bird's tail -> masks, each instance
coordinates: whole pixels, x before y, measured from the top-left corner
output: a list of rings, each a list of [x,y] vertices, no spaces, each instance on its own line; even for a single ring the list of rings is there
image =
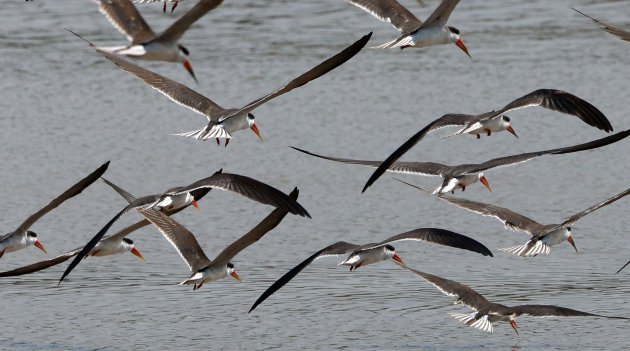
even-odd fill
[[[396,48],[400,47],[403,48],[407,46],[413,46],[414,44],[413,40],[411,36],[402,36],[393,40],[377,46],[371,47],[369,48],[374,49],[381,49]]]
[[[478,312],[474,312],[470,314],[457,314],[455,313],[451,314],[452,317],[468,326],[470,326],[484,331],[489,333],[493,333],[493,327],[492,323],[488,319],[488,315],[485,315],[478,319],[476,319],[477,313]]]
[[[232,139],[231,134],[224,129],[222,125],[214,125],[209,130],[205,127],[201,129],[182,133],[172,134],[173,135],[186,137],[191,138],[198,140],[205,140],[213,138],[224,139]]]
[[[550,252],[550,248],[551,247],[539,240],[535,241],[531,240],[526,243],[522,245],[518,246],[511,247],[505,248],[499,248],[498,250],[510,253],[514,255],[521,256],[534,256],[539,254],[548,255]]]

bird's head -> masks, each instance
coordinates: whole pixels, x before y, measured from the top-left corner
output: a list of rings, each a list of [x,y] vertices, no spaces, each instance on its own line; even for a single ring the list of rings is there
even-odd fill
[[[404,266],[404,262],[396,252],[395,248],[391,245],[388,244],[383,247],[384,252],[386,256],[387,257]]]
[[[181,61],[184,67],[189,73],[195,81],[196,82],[198,82],[195,75],[189,58],[190,54],[189,50],[185,47],[182,45],[178,44],[178,48],[179,58]]]
[[[460,32],[457,28],[450,26],[447,27],[451,35],[450,36],[451,40],[455,43],[455,45],[465,52],[467,56],[471,57],[465,44],[461,38],[460,36]]]
[[[518,136],[513,128],[511,124],[511,121],[509,117],[505,115],[504,114],[501,118],[501,126],[506,130],[518,138]]]
[[[263,140],[258,129],[258,128],[255,123],[255,117],[252,113],[248,113],[247,116],[247,120],[249,127],[257,136],[262,143]]]
[[[125,249],[129,251],[136,256],[141,259],[144,260],[143,256],[137,248],[136,249],[134,243],[131,239],[125,238],[122,239],[122,244]]]
[[[241,282],[241,280],[237,273],[235,271],[234,266],[231,262],[227,264],[227,273],[233,277],[235,279],[240,282]]]
[[[39,249],[45,253],[47,253],[47,252],[41,242],[38,240],[37,235],[35,232],[31,231],[27,231],[27,243],[32,244]]]

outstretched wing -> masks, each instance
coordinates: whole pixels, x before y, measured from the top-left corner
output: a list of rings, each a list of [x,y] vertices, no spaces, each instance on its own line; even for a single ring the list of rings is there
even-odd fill
[[[108,161],[97,169],[54,199],[46,206],[27,218],[18,228],[17,231],[26,231],[38,220],[43,216],[57,207],[67,200],[81,193],[86,188],[96,181],[100,176],[104,174],[108,167],[110,162]]]
[[[356,6],[369,13],[381,21],[389,23],[402,33],[409,33],[420,27],[424,23],[396,0],[348,0],[352,5]]]
[[[190,109],[193,111],[205,116],[209,120],[217,120],[222,114],[224,109],[208,98],[188,87],[156,73],[148,70],[126,60],[119,55],[98,48],[92,43],[74,32],[70,31],[73,34],[85,41],[101,55],[119,67],[140,79],[150,86],[158,91],[174,102]]]
[[[622,40],[626,41],[630,41],[630,32],[622,29],[618,27],[611,25],[596,19],[574,8],[571,8],[575,11],[589,18],[595,22],[596,23],[600,25],[600,27],[609,33],[618,37]]]
[[[522,231],[532,235],[543,229],[545,226],[529,218],[508,209],[493,205],[460,198],[451,197],[446,195],[438,195],[436,197],[446,202],[475,213],[485,216],[493,217],[504,223],[503,224],[509,229]],[[429,193],[431,192],[409,183],[396,179],[399,181],[422,191]]]
[[[401,265],[400,266],[418,275],[428,282],[435,286],[439,290],[446,295],[457,298],[457,303],[461,303],[471,308],[476,311],[478,311],[491,304],[486,298],[469,287],[460,283],[416,270],[407,266]]]
[[[630,129],[606,137],[589,142],[572,146],[548,150],[527,153],[503,157],[493,159],[477,165],[472,165],[464,170],[460,175],[464,173],[475,173],[484,171],[493,168],[508,166],[525,162],[539,156],[554,154],[565,154],[589,150],[612,144],[625,138],[630,134]]]
[[[222,262],[226,265],[228,264],[230,260],[240,252],[261,238],[267,233],[275,228],[281,222],[288,212],[285,210],[277,208],[266,217],[256,226],[247,233],[231,244],[220,253],[215,259],[215,261]],[[288,196],[293,200],[297,200],[299,193],[298,189],[296,187]],[[221,266],[223,264],[217,263]]]
[[[203,188],[210,188],[231,191],[255,201],[282,209],[296,215],[305,216],[310,218],[310,214],[296,201],[277,189],[252,178],[236,174],[224,173],[220,171],[211,176],[200,180],[179,189],[176,193],[180,193],[187,192]]]
[[[113,26],[121,32],[130,41],[132,45],[146,43],[154,39],[155,34],[143,18],[137,9],[130,0],[98,0],[100,13],[103,13]]]
[[[386,170],[394,173],[413,174],[427,176],[440,176],[448,173],[451,171],[451,167],[446,165],[430,162],[395,162]],[[303,153],[320,158],[343,163],[361,165],[376,168],[383,162],[379,161],[359,160],[333,157],[320,155],[301,149],[294,147],[290,147]]]
[[[630,188],[602,202],[592,206],[566,219],[562,224],[558,225],[558,227],[570,226],[576,222],[583,217],[596,210],[600,208],[608,205],[630,194]]]
[[[294,79],[286,85],[272,93],[255,100],[227,116],[222,119],[224,119],[250,112],[259,106],[277,97],[289,92],[294,89],[302,86],[313,80],[317,79],[341,65],[356,55],[368,42],[372,34],[372,31],[354,43],[335,55],[305,73]]]
[[[422,27],[427,27],[433,25],[437,25],[442,27],[445,26],[452,12],[457,5],[461,0],[443,0],[440,4],[429,17],[424,23]]]
[[[467,236],[447,230],[438,228],[419,228],[393,236],[381,242],[381,245],[398,241],[414,240],[415,241],[424,241],[471,251],[476,252],[485,256],[493,256],[492,252],[485,246],[479,242]]]
[[[561,90],[551,89],[538,89],[511,102],[499,110],[492,113],[481,115],[467,127],[456,133],[461,134],[481,127],[481,124],[477,123],[511,111],[532,106],[538,106],[558,112],[575,116],[579,118],[586,123],[592,126],[607,132],[613,131],[613,127],[603,113],[593,105],[577,96]]]
[[[177,42],[181,37],[189,28],[194,23],[200,18],[220,5],[224,0],[201,0],[191,9],[182,16],[166,30],[157,37],[157,41],[170,42]]]
[[[325,257],[346,255],[359,248],[361,246],[340,241],[325,248],[315,253],[289,271],[270,286],[255,302],[250,309],[250,313],[260,304],[275,292],[285,285],[307,266],[317,259]]]
[[[562,317],[587,316],[599,317],[617,319],[629,319],[625,317],[608,316],[604,316],[576,310],[568,308],[560,307],[552,305],[521,305],[512,307],[511,309],[517,316],[522,315],[527,315],[537,317],[559,316]]]

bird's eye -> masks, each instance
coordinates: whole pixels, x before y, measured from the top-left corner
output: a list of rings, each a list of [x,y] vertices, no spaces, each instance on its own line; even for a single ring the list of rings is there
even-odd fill
[[[506,116],[503,116],[503,120],[507,122],[510,122],[510,118]]]

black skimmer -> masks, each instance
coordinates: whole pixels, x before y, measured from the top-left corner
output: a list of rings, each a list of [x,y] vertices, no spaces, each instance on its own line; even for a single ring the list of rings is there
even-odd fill
[[[208,188],[234,192],[245,197],[258,202],[280,208],[290,213],[310,218],[308,212],[296,201],[277,189],[255,179],[236,174],[224,173],[220,170],[211,176],[200,180],[187,186],[173,188],[162,194],[151,195],[135,198],[117,214],[88,242],[68,267],[60,279],[59,284],[96,245],[103,237],[112,225],[123,215],[133,209],[140,211],[149,209],[162,210],[173,210],[193,203],[195,197],[191,194],[194,190]],[[116,187],[110,182],[106,182],[120,193],[125,193],[122,189]],[[126,197],[132,197],[129,193]]]
[[[576,116],[589,125],[608,132],[613,130],[609,121],[596,107],[584,100],[572,94],[560,90],[550,89],[538,89],[515,100],[498,110],[475,115],[459,114],[447,114],[435,120],[411,137],[389,156],[375,171],[365,185],[363,192],[377,180],[391,165],[414,146],[427,134],[435,130],[446,127],[457,126],[462,128],[452,135],[467,134],[479,135],[485,133],[490,136],[492,132],[498,132],[506,130],[516,136],[510,118],[503,114],[507,112],[532,106],[539,106],[554,111]]]
[[[14,231],[6,234],[0,237],[0,258],[6,253],[17,251],[32,245],[46,253],[45,248],[39,240],[37,234],[29,229],[36,221],[60,205],[67,200],[81,193],[86,188],[99,178],[107,169],[109,165],[109,160],[96,170],[61,194],[40,210],[30,216]]]
[[[438,228],[418,228],[389,238],[379,243],[373,243],[361,245],[340,241],[321,249],[293,268],[274,283],[258,298],[251,308],[249,313],[275,292],[285,285],[311,263],[320,258],[335,256],[348,256],[339,265],[349,266],[351,271],[360,267],[390,259],[404,265],[402,260],[391,243],[405,240],[424,241],[457,248],[472,251],[487,256],[493,256],[490,250],[478,241],[464,235]]]
[[[625,138],[630,134],[630,130],[626,130],[603,138],[586,143],[572,146],[548,150],[519,154],[497,158],[478,164],[465,164],[452,166],[431,162],[394,162],[390,164],[386,171],[397,173],[403,173],[427,176],[441,176],[443,179],[442,184],[433,192],[434,194],[452,192],[453,194],[456,189],[465,190],[467,186],[479,181],[489,190],[491,191],[489,184],[483,172],[494,168],[508,166],[523,163],[536,157],[547,155],[564,154],[588,150],[601,147],[616,142]],[[317,157],[338,162],[352,164],[357,164],[372,167],[380,167],[383,163],[379,161],[360,160],[339,158],[320,155],[293,147],[292,148],[296,150]]]
[[[420,20],[396,0],[347,0],[352,4],[364,10],[380,20],[392,24],[401,34],[398,38],[373,48],[402,48],[413,47],[420,48],[453,43],[463,51],[470,57],[468,50],[460,36],[460,31],[456,28],[446,25],[447,21],[459,0],[443,0],[424,23]]]
[[[123,253],[130,252],[141,259],[144,259],[141,253],[135,246],[132,240],[123,236],[117,235],[113,235],[100,241],[93,250],[89,252],[88,256],[93,256],[100,257]],[[59,255],[53,258],[11,270],[10,271],[0,272],[0,277],[9,277],[29,274],[43,270],[64,262],[78,254],[83,249],[80,247]]]
[[[236,109],[224,109],[208,98],[181,84],[125,60],[120,56],[98,48],[91,43],[75,33],[73,33],[84,40],[100,54],[119,67],[137,77],[175,102],[205,116],[208,120],[207,126],[199,130],[176,134],[175,135],[193,138],[199,140],[216,139],[218,144],[220,139],[226,139],[226,147],[233,132],[250,128],[258,137],[262,141],[259,131],[255,123],[252,111],[259,106],[271,100],[320,77],[346,62],[360,51],[370,39],[371,33],[365,36],[337,54],[296,78],[282,88],[253,101],[243,107]]]
[[[571,8],[575,11],[590,19],[600,26],[604,30],[611,34],[616,36],[622,40],[630,42],[630,31],[627,31],[603,22],[592,17],[574,8]]]
[[[96,246],[88,253],[88,256],[105,256],[129,251],[133,254],[143,259],[143,258],[131,240],[126,237],[137,230],[152,223],[145,219],[125,228],[113,235],[105,238],[98,242]],[[51,259],[42,261],[29,265],[0,273],[0,277],[5,277],[22,275],[37,272],[62,263],[77,255],[83,248],[80,247],[57,256]],[[102,179],[109,185],[115,189],[120,195],[133,201],[135,198],[129,193],[107,180]],[[212,189],[199,189],[191,192],[195,200],[198,201]],[[191,204],[168,210],[163,208],[162,211],[165,215],[170,216],[179,212],[191,205]]]
[[[107,47],[102,47],[98,49],[126,56],[133,59],[182,63],[193,79],[197,81],[189,58],[190,54],[189,50],[178,42],[193,23],[221,4],[223,0],[201,0],[190,10],[159,35],[155,34],[130,0],[99,0],[99,9],[108,19],[131,43],[125,46]]]
[[[173,12],[178,5],[179,2],[183,0],[136,0],[133,2],[138,3],[152,3],[156,2],[163,1],[163,12],[166,12],[167,6],[167,2],[169,2],[173,3],[172,7],[171,8],[171,13],[173,13]]]
[[[229,275],[239,281],[240,279],[231,260],[239,253],[261,238],[279,224],[288,212],[278,208],[273,211],[255,227],[227,247],[212,261],[207,257],[193,234],[179,223],[159,211],[150,209],[139,211],[145,218],[155,225],[176,250],[188,266],[192,274],[189,278],[180,283],[180,285],[193,285],[193,290],[199,289],[204,283],[221,279]],[[289,195],[290,200],[296,201],[299,192],[296,187]]]
[[[400,266],[418,275],[428,282],[433,285],[444,294],[456,298],[455,304],[462,304],[476,311],[470,314],[451,314],[455,319],[467,325],[489,333],[493,333],[493,323],[501,321],[509,321],[511,326],[518,336],[519,333],[516,322],[516,318],[522,315],[527,315],[537,317],[548,317],[552,316],[565,317],[575,317],[584,316],[617,319],[629,319],[625,317],[609,316],[605,316],[552,305],[521,305],[511,307],[489,301],[483,296],[466,285],[450,280],[416,270],[404,265]]]
[[[440,199],[459,207],[478,214],[495,218],[502,222],[507,229],[524,232],[531,235],[531,239],[522,245],[500,249],[498,250],[503,251],[519,256],[534,256],[539,254],[548,255],[552,246],[556,245],[566,240],[572,245],[576,252],[578,252],[572,234],[572,225],[583,217],[600,208],[608,205],[630,194],[630,188],[602,202],[588,208],[569,217],[559,224],[541,224],[527,217],[506,208],[484,203],[442,195],[436,196]],[[426,190],[406,182],[399,180],[401,182],[426,192]]]

